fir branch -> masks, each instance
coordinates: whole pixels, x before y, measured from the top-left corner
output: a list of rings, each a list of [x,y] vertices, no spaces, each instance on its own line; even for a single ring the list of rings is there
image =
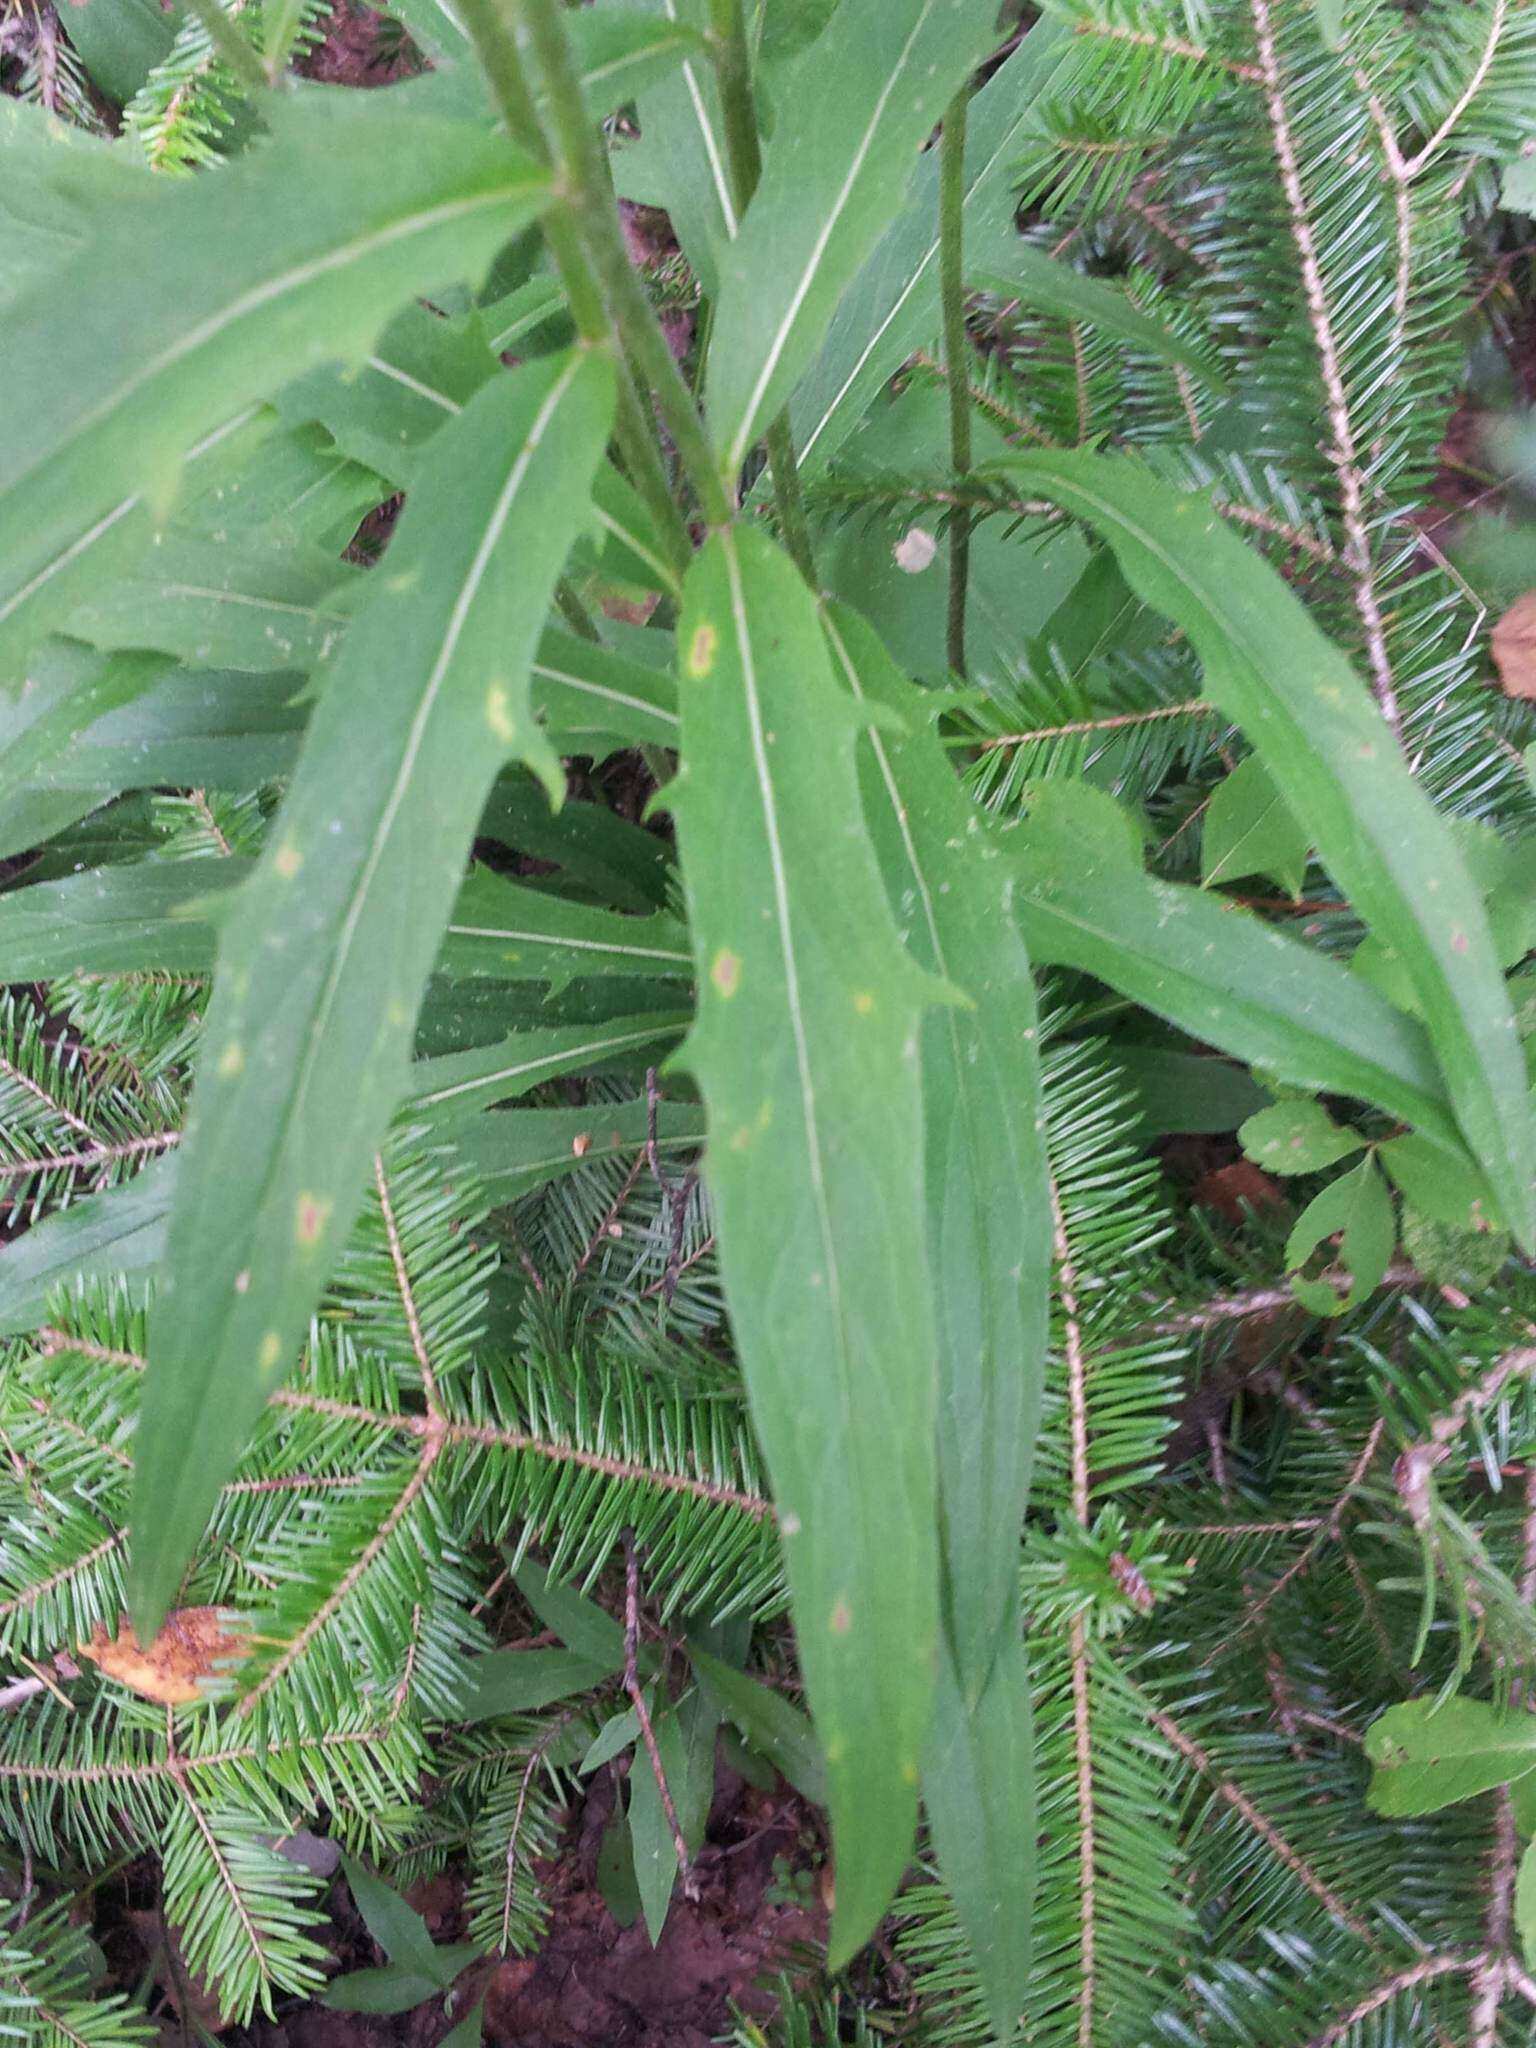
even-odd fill
[[[1388,651],[1364,511],[1364,493],[1340,357],[1309,208],[1303,185],[1276,43],[1270,0],[1250,0],[1265,106],[1297,254],[1326,399],[1332,442],[1329,452],[1339,488],[1346,544],[1343,556],[1353,578],[1355,602],[1365,634],[1367,657],[1377,702],[1400,745],[1402,740],[1402,715]]]
[[[1153,1706],[1149,1711],[1149,1720],[1171,1747],[1211,1784],[1213,1790],[1265,1844],[1289,1872],[1322,1904],[1328,1913],[1371,1948],[1378,1947],[1376,1938],[1361,1917],[1344,1903],[1295,1846],[1234,1781],[1223,1774],[1206,1749],[1166,1712]]]

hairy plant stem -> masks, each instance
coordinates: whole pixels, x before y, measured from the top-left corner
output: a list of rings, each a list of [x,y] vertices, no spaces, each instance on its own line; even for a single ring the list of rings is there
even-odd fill
[[[691,541],[676,502],[655,427],[629,364],[619,357],[616,436],[628,473],[651,517],[674,572],[681,574],[692,555]],[[542,164],[549,165],[553,154],[522,64],[510,22],[502,18],[503,0],[464,0],[463,21],[511,138]],[[580,336],[590,344],[608,346],[613,338],[603,292],[588,255],[574,206],[562,195],[544,216],[543,230]]]
[[[525,33],[542,73],[547,119],[559,187],[572,213],[611,318],[638,373],[651,388],[705,520],[711,527],[728,524],[732,515],[711,448],[693,400],[628,254],[613,196],[606,155],[584,101],[558,0],[499,0]]]
[[[755,192],[761,173],[761,155],[751,77],[751,63],[742,0],[709,0],[709,38],[720,90],[724,120],[728,175],[737,212],[742,214]],[[787,408],[770,425],[765,436],[777,515],[785,545],[807,583],[817,588],[817,575]]]
[[[973,465],[963,275],[963,223],[965,142],[970,81],[957,92],[944,114],[940,147],[940,271],[944,353],[950,417],[951,468],[956,485],[968,475]],[[964,505],[955,506],[949,522],[949,573],[946,644],[948,666],[958,676],[966,675],[965,624],[969,574],[970,514]]]

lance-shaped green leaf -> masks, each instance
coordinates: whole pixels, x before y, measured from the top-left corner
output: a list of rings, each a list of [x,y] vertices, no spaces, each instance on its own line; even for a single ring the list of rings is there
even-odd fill
[[[611,3],[605,6],[572,10],[567,29],[576,73],[593,122],[605,121],[635,99],[640,99],[645,128],[653,125],[645,106],[653,87],[663,84],[684,62],[701,78],[710,79],[712,71],[699,0],[656,0],[651,20]],[[474,52],[444,0],[398,0],[389,8],[439,61],[423,95],[426,102],[453,111],[482,112],[489,118],[499,118]],[[535,103],[542,108],[548,103],[540,82],[535,81]],[[698,15],[698,27],[682,17]]]
[[[824,1758],[811,1723],[805,1715],[770,1685],[736,1669],[690,1640],[687,1652],[702,1686],[713,1695],[724,1717],[732,1722],[758,1753],[768,1759],[786,1780],[807,1799],[824,1806],[827,1796]]]
[[[669,78],[686,62],[691,71],[708,75],[712,62],[704,35],[682,18],[676,5],[669,4],[658,18],[648,19],[600,8],[574,14],[570,27],[574,60],[591,117],[600,122]]]
[[[530,762],[559,799],[564,776],[530,715],[527,674],[550,593],[584,512],[590,477],[610,431],[614,377],[604,356],[581,350],[490,382],[437,442],[329,678],[275,830],[225,929],[170,1234],[165,1291],[157,1298],[136,1460],[134,1595],[141,1629],[156,1626],[214,1498],[267,1394],[288,1368],[359,1200],[375,1147],[405,1087],[414,1020],[487,790],[508,756]]]
[[[82,1281],[115,1276],[148,1276],[163,1254],[165,1230],[175,1187],[176,1157],[169,1150],[154,1158],[129,1180],[84,1197],[43,1218],[0,1249],[0,1335],[36,1328],[47,1316],[49,1296],[60,1287],[77,1287]]]
[[[916,1782],[931,1715],[938,1609],[934,1338],[922,1172],[919,1049],[924,1008],[935,992],[903,950],[864,826],[854,758],[856,713],[837,684],[814,600],[786,557],[761,533],[731,530],[712,537],[689,573],[680,632],[683,769],[672,787],[699,970],[699,1022],[680,1058],[701,1080],[711,1133],[706,1165],[735,1333],[779,1508],[803,1671],[826,1755],[838,1874],[832,1954],[845,1958],[869,1934],[898,1882],[911,1848]]]
[[[647,914],[666,907],[675,873],[670,847],[664,839],[595,802],[571,802],[552,813],[535,778],[520,767],[500,776],[482,816],[478,835],[559,868],[564,887],[624,911]]]
[[[712,64],[685,57],[676,73],[656,79],[637,101],[642,138],[614,155],[614,177],[627,197],[664,208],[690,265],[711,297],[716,293],[722,256],[739,229],[740,217],[733,194],[723,113]],[[702,29],[709,23],[705,0],[621,0],[627,12],[650,18],[654,25]]]
[[[1003,1641],[979,1699],[967,1700],[947,1642],[941,1649],[934,1726],[923,1776],[924,1800],[942,1878],[952,1898],[998,2042],[1012,2039],[1027,1992],[1033,1942],[1032,1917],[1035,1890],[1037,1813],[1030,1673],[1022,1639],[1014,1632]]]
[[[1084,860],[1081,846],[1035,845],[1027,829],[1005,839],[1018,858],[1017,912],[1034,961],[1084,970],[1192,1035],[1300,1087],[1371,1101],[1457,1151],[1461,1140],[1425,1033],[1343,966],[1250,915],[1194,888],[1157,881],[1128,861],[1098,867]]]
[[[0,893],[0,957],[14,980],[47,979],[70,973],[205,973],[213,964],[218,923],[230,893],[251,871],[243,859],[116,865]],[[539,983],[557,991],[577,979],[690,981],[694,968],[686,933],[676,919],[662,914],[627,916],[568,900],[477,868],[460,886],[439,948],[438,970],[449,979]]]
[[[245,536],[234,546],[174,531],[158,537],[132,571],[112,582],[71,616],[69,633],[103,650],[143,649],[174,655],[198,667],[264,672],[311,669],[327,658],[349,622],[348,600],[362,572],[317,548],[295,544],[284,535]]]
[[[400,311],[360,363],[314,370],[287,386],[276,398],[277,410],[289,422],[318,421],[346,454],[402,487],[412,482],[425,445],[500,367],[476,320],[445,320],[418,304]]]
[[[585,1162],[606,1157],[628,1161],[645,1148],[648,1138],[648,1106],[644,1097],[617,1104],[602,1103],[571,1109],[515,1109],[479,1116],[451,1131],[453,1149],[498,1202],[507,1202],[580,1168]],[[701,1145],[705,1129],[703,1112],[696,1104],[663,1102],[656,1112],[657,1149],[665,1155]]]
[[[826,29],[786,74],[780,116],[765,156],[762,177],[739,231],[724,257],[706,380],[707,411],[727,473],[733,480],[759,433],[785,402],[820,345],[838,301],[902,205],[918,152],[954,92],[995,41],[996,9],[991,0],[843,0]]]
[[[861,764],[864,808],[892,908],[909,950],[922,967],[965,993],[967,1006],[937,1005],[926,1018],[922,1035],[925,1171],[938,1340],[940,1489],[945,1537],[946,1616],[966,1697],[979,1698],[1003,1634],[1017,1626],[1018,1554],[1043,1382],[1052,1230],[1041,1116],[1037,1007],[1030,963],[1012,908],[1012,866],[983,828],[947,760],[921,692],[898,671],[868,623],[845,606],[827,609],[827,633],[839,672],[858,701],[895,712],[906,730],[871,723]]]
[[[563,751],[597,754],[607,750],[611,739],[624,746],[649,744],[675,748],[679,736],[675,683],[672,676],[553,627],[543,635],[533,668],[534,699],[553,743]]]
[[[557,991],[578,976],[631,976],[647,978],[692,979],[693,965],[686,932],[676,920],[660,913],[637,918],[579,903],[524,884],[512,882],[479,867],[460,890],[442,949],[440,970],[453,977],[544,981]]]
[[[1401,959],[1416,992],[1459,1124],[1521,1243],[1536,1244],[1536,1130],[1513,1017],[1482,903],[1450,828],[1418,785],[1360,679],[1276,571],[1227,527],[1204,497],[1176,492],[1132,460],[1087,454],[1028,453],[1010,457],[998,468],[1093,525],[1110,542],[1133,589],[1187,632],[1203,664],[1205,694],[1242,728],[1285,802],[1358,912]]]
[[[27,690],[12,703],[0,703],[0,812],[7,816],[18,793],[69,789],[109,795],[126,789],[189,786],[244,791],[290,772],[312,707],[302,675],[226,673],[174,667],[164,656],[127,653],[107,656],[72,640],[46,641],[28,665]],[[543,634],[531,673],[534,710],[556,751],[600,755],[636,744],[676,745],[678,729],[673,677],[552,627]],[[592,812],[593,831],[624,835],[655,853],[655,880],[641,891],[631,872],[634,910],[664,900],[665,844],[603,812]],[[539,795],[544,834],[557,829]],[[38,843],[23,838],[16,852]]]
[[[216,178],[158,181],[144,198],[110,213],[81,251],[7,309],[0,335],[8,368],[0,393],[0,649],[33,643],[149,537],[151,505],[163,505],[185,452],[247,405],[318,361],[361,354],[391,311],[413,290],[479,275],[504,239],[536,214],[546,189],[543,174],[482,125],[415,112],[402,94],[304,93],[276,119],[280,145],[253,149]]]
[[[812,475],[826,466],[896,370],[917,349],[929,344],[940,329],[938,181],[937,151],[922,157],[902,210],[841,299],[825,339],[796,391],[790,409],[802,470]],[[983,250],[994,265],[1008,262],[1018,244],[1013,168],[1045,84],[1072,40],[1066,25],[1047,17],[1036,22],[1019,46],[973,99],[968,112],[965,160],[964,240],[967,251]]]
[[[198,975],[212,967],[216,917],[227,905],[230,893],[251,874],[249,862],[235,858],[103,867],[57,880],[28,885],[0,895],[0,957],[11,980],[45,980],[76,973],[145,972]]]
[[[594,483],[593,518],[602,540],[597,565],[606,576],[680,597],[681,585],[656,535],[654,523],[633,487],[611,462],[601,466]]]
[[[1033,1772],[1027,1730],[1028,1680],[1019,1643],[1018,1558],[1043,1386],[1052,1232],[1041,1103],[1037,1009],[1030,962],[1013,914],[1011,866],[981,826],[945,755],[921,693],[898,672],[868,623],[844,607],[831,607],[826,630],[839,669],[856,699],[897,713],[906,731],[871,723],[861,764],[864,807],[894,914],[916,961],[967,994],[969,1007],[935,1007],[922,1030],[924,1166],[937,1335],[938,1453],[946,1637],[931,1769],[925,1768],[925,1796],[946,1877],[951,1853],[957,1858],[956,1902],[1000,2037],[1024,2005],[1034,1873]],[[985,1777],[989,1825],[976,1829],[979,1780]],[[1006,1655],[1008,1675],[993,1692],[994,1670]]]
[[[613,1066],[639,1067],[655,1063],[662,1050],[676,1043],[688,1025],[691,1012],[643,1014],[606,1024],[557,1026],[519,1033],[492,1045],[414,1063],[409,1100],[410,1116],[434,1127],[449,1127],[501,1102],[517,1098],[543,1082],[565,1074],[600,1070]]]
[[[1124,289],[1071,267],[1068,263],[1019,240],[1009,253],[1006,264],[993,270],[970,268],[968,281],[1010,301],[1062,318],[1085,322],[1143,354],[1182,367],[1212,389],[1224,392],[1227,382],[1208,352],[1203,352],[1163,322],[1136,306]]]
[[[178,510],[177,525],[185,531],[215,534],[228,543],[245,534],[265,537],[264,529],[273,529],[293,540],[341,548],[351,539],[364,516],[391,495],[385,479],[346,458],[322,429],[310,422],[284,430],[271,408],[257,407],[239,431],[219,443],[185,479],[188,491]]]
[[[35,277],[43,276],[77,249],[103,216],[126,201],[131,202],[148,190],[152,173],[136,152],[116,147],[45,111],[41,106],[8,96],[0,100],[0,231],[7,254],[0,285],[0,303],[13,298]]]
[[[75,641],[51,639],[36,649],[26,666],[23,689],[12,702],[0,702],[0,800],[5,798],[54,764],[92,724],[151,690],[169,671],[172,664],[156,656],[136,653],[104,656]]]
[[[171,786],[244,792],[290,772],[312,705],[301,696],[306,686],[303,676],[209,672],[170,666],[158,657],[110,656],[111,662],[145,662],[153,681],[137,699],[110,709],[39,766],[30,783],[34,789],[80,789],[110,792]],[[0,800],[11,787],[0,755]]]

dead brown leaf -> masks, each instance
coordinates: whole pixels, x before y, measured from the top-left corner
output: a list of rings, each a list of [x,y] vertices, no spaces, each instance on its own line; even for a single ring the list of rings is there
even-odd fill
[[[1524,592],[1502,615],[1492,634],[1492,651],[1502,687],[1508,696],[1520,699],[1536,699],[1536,590]]]
[[[153,1702],[170,1705],[194,1702],[204,1697],[204,1682],[221,1674],[230,1661],[246,1654],[250,1639],[225,1627],[224,1611],[213,1606],[173,1610],[147,1650],[143,1648],[126,1616],[122,1618],[117,1636],[108,1637],[104,1624],[96,1624],[89,1642],[81,1645],[79,1653],[107,1674]]]

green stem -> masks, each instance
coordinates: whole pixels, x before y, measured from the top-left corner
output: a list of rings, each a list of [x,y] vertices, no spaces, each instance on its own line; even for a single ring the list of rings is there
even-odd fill
[[[277,83],[250,42],[216,0],[187,0],[191,10],[208,35],[215,53],[246,89],[258,96],[265,95]]]
[[[743,0],[709,0],[709,38],[721,94],[728,171],[737,212],[743,212],[755,192],[761,173],[761,155]],[[777,515],[786,547],[806,581],[816,589],[817,575],[787,408],[768,428],[766,441]]]
[[[630,259],[612,198],[606,156],[583,99],[558,0],[505,0],[515,20],[523,26],[542,72],[558,179],[578,224],[586,251],[607,300],[608,310],[638,372],[651,387],[707,523],[728,524],[732,514],[708,440],[689,391]]]
[[[733,202],[740,213],[751,199],[761,173],[761,155],[742,0],[709,0],[709,39],[720,90]]]
[[[957,485],[969,475],[972,465],[971,419],[968,368],[969,345],[966,328],[963,277],[963,219],[966,118],[970,87],[968,81],[957,93],[944,114],[940,152],[940,274],[945,364],[949,403],[952,477]],[[949,525],[949,576],[946,643],[949,668],[963,678],[966,673],[965,628],[969,574],[970,512],[965,506],[955,506]]]
[[[616,435],[627,470],[656,527],[658,538],[677,574],[682,574],[693,553],[686,527],[678,509],[652,420],[625,362],[619,360]],[[541,164],[548,165],[552,156],[510,24],[503,19],[497,0],[463,0],[462,17],[510,137]],[[608,346],[613,338],[603,293],[589,261],[574,209],[563,197],[553,204],[544,217],[544,232],[580,336],[593,345]]]
[[[589,610],[568,578],[561,577],[556,585],[555,594],[556,604],[567,623],[580,638],[595,643],[601,642],[601,634]]]
[[[810,530],[807,519],[787,408],[768,426],[766,442],[776,510],[783,539],[790,555],[812,590],[819,588]]]

